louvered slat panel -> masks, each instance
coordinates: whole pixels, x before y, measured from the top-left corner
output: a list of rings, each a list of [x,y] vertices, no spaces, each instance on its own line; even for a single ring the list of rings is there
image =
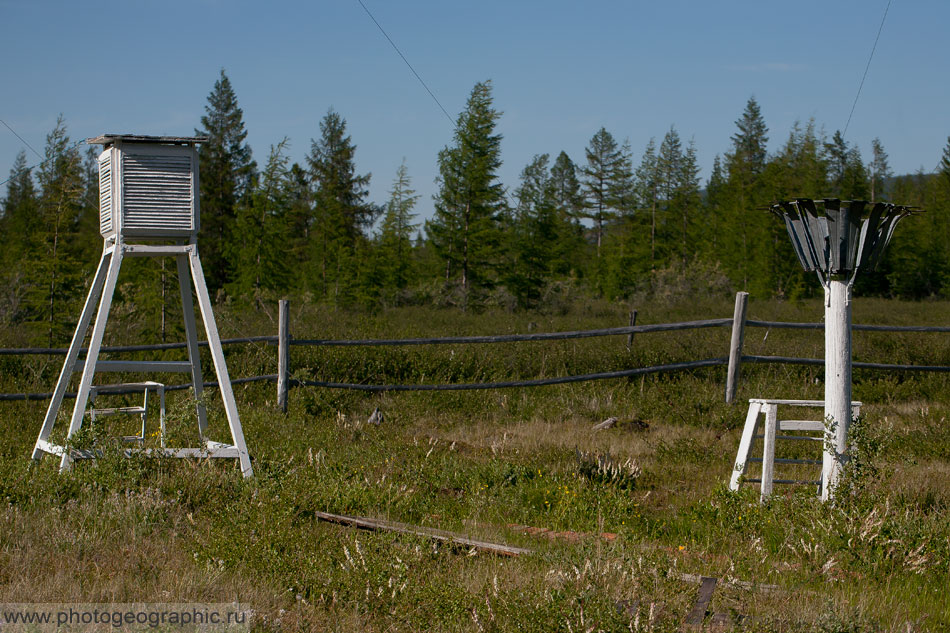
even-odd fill
[[[135,154],[123,154],[123,233],[140,231],[165,230],[176,232],[188,232],[194,229],[193,206],[193,187],[191,159],[187,156],[170,156]]]
[[[111,155],[107,155],[105,158],[99,161],[100,215],[100,231],[102,235],[108,235],[113,231],[112,198],[112,180]]]

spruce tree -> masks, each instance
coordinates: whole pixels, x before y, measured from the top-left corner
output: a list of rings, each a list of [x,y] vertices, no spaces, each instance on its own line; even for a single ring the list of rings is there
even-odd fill
[[[291,267],[287,252],[289,233],[288,219],[291,206],[288,159],[285,153],[289,142],[286,138],[271,148],[267,162],[263,171],[252,184],[250,192],[244,196],[238,207],[233,241],[230,245],[229,258],[233,268],[229,288],[230,293],[251,298],[260,306],[265,292],[281,292],[289,289],[291,278]]]
[[[357,174],[355,162],[356,146],[346,131],[346,121],[331,108],[320,123],[321,138],[311,141],[311,151],[307,158],[313,201],[313,220],[311,224],[310,246],[311,287],[323,296],[338,302],[350,302],[356,298],[360,281],[359,255],[366,247],[365,230],[372,226],[382,209],[366,200],[371,174]]]
[[[671,257],[681,250],[676,243],[679,235],[677,227],[681,209],[677,199],[683,160],[682,142],[675,127],[671,126],[660,145],[657,157],[658,188],[659,194],[658,205],[660,209],[657,228],[657,257],[664,266],[668,265]]]
[[[440,191],[434,196],[435,212],[433,219],[426,225],[429,238],[442,261],[446,282],[458,281],[461,285],[463,306],[467,305],[471,289],[493,285],[501,263],[501,222],[505,207],[505,192],[496,174],[502,163],[500,146],[502,137],[495,129],[501,113],[494,109],[490,81],[475,84],[464,110],[458,117],[453,144],[442,149],[438,157],[439,175],[436,180]]]
[[[555,199],[555,189],[548,167],[549,155],[541,154],[534,157],[521,173],[519,186],[515,193],[518,204],[515,210],[509,237],[511,263],[506,276],[507,285],[517,299],[520,307],[527,308],[536,307],[540,300],[543,287],[550,277],[553,268],[552,263],[557,256],[557,247],[560,237],[560,225]]]
[[[0,214],[0,319],[7,323],[17,320],[21,317],[22,304],[29,279],[27,273],[31,263],[28,257],[28,242],[35,238],[37,222],[37,195],[32,175],[27,166],[26,154],[22,150],[17,155],[11,170]]]
[[[940,161],[939,170],[940,174],[946,179],[948,185],[950,185],[950,138],[949,136]]]
[[[33,232],[36,226],[36,209],[37,205],[36,192],[31,172],[27,167],[26,153],[20,150],[11,169],[6,192],[0,215],[0,238],[2,245],[0,252],[0,262],[4,263],[4,270],[8,270],[7,266],[17,263],[22,256],[26,240]]]
[[[563,222],[577,223],[582,209],[583,201],[580,182],[577,177],[577,168],[566,152],[561,151],[551,168],[551,178],[553,201]]]
[[[722,258],[727,270],[740,287],[759,293],[770,293],[773,288],[768,262],[772,257],[773,249],[771,237],[775,224],[769,216],[755,210],[770,201],[771,195],[763,178],[767,163],[768,130],[757,101],[752,96],[748,101],[742,115],[736,122],[737,132],[731,136],[732,150],[725,154],[725,166],[728,174],[726,215],[729,227],[722,243]]]
[[[738,130],[731,138],[733,145],[730,162],[737,165],[741,164],[750,175],[758,175],[764,171],[767,159],[768,129],[762,116],[760,107],[754,97],[749,98],[742,116],[735,122]]]
[[[656,269],[657,255],[657,215],[660,196],[661,174],[656,149],[655,139],[651,138],[646,147],[636,172],[636,178],[639,201],[644,212],[649,214],[649,270]]]
[[[695,243],[697,239],[696,229],[700,202],[699,177],[699,167],[697,161],[697,152],[694,141],[691,139],[687,146],[686,150],[681,156],[676,177],[676,188],[674,193],[673,206],[677,215],[680,233],[680,254],[684,267],[688,262],[691,255],[696,256]]]
[[[893,174],[889,166],[888,157],[879,138],[875,137],[872,141],[872,159],[868,166],[870,185],[870,200],[873,204],[880,198],[886,197],[885,189],[887,182]]]
[[[31,321],[37,333],[42,333],[49,346],[64,341],[70,330],[64,315],[72,315],[83,289],[81,281],[90,262],[82,262],[79,227],[83,208],[84,187],[81,160],[79,154],[70,142],[64,118],[60,115],[54,129],[47,135],[44,161],[39,170],[38,179],[40,191],[36,232],[27,237],[28,248],[32,250],[29,257],[32,261],[30,275],[36,280],[27,299],[32,312]]]
[[[557,275],[565,275],[580,276],[588,260],[588,245],[584,238],[584,228],[581,223],[583,204],[583,198],[575,164],[565,152],[561,151],[551,167],[550,176],[552,202],[556,210],[559,232],[559,238],[555,248],[555,257],[553,261],[553,272]]]
[[[721,233],[726,227],[722,217],[722,212],[724,201],[725,176],[722,166],[721,156],[716,153],[710,175],[705,188],[705,201],[706,217],[708,225],[706,233],[707,237],[700,245],[700,249],[704,256],[714,260],[718,255]]]
[[[618,189],[617,179],[619,174],[623,173],[623,155],[614,138],[603,126],[591,139],[585,151],[587,164],[581,168],[583,190],[585,197],[584,217],[593,220],[597,253],[599,258],[606,226],[614,219],[619,216],[618,201],[616,196]]]
[[[419,197],[411,186],[411,181],[405,159],[398,168],[390,193],[390,198],[386,206],[379,239],[379,252],[383,274],[383,282],[387,288],[400,290],[405,288],[410,280],[410,268],[412,252],[412,236],[418,225],[412,221],[416,216],[413,210]]]
[[[238,205],[250,189],[256,170],[251,149],[245,141],[247,134],[234,90],[228,77],[222,68],[205,107],[206,114],[201,118],[202,129],[195,131],[196,135],[208,137],[208,141],[199,146],[200,190],[201,221],[199,239],[203,266],[209,289],[214,292],[224,286],[233,267],[226,262],[226,254],[233,237]]]
[[[825,144],[825,150],[828,158],[829,170],[829,177],[827,197],[835,197],[843,199],[863,199],[867,198],[868,182],[867,174],[857,146],[852,147],[847,144],[840,131],[836,131],[831,141]]]

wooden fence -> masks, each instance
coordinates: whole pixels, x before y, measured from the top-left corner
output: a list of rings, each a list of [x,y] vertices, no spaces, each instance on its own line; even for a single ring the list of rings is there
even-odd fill
[[[286,412],[289,389],[297,385],[374,392],[397,391],[450,391],[544,386],[688,370],[713,366],[728,366],[725,393],[726,402],[734,402],[743,362],[780,364],[823,365],[824,359],[772,356],[746,355],[742,353],[746,327],[760,327],[778,329],[823,329],[823,324],[763,321],[747,319],[748,293],[738,292],[733,317],[664,324],[635,325],[636,312],[631,312],[629,326],[590,330],[486,336],[351,340],[309,339],[294,339],[290,331],[288,300],[279,301],[278,335],[223,339],[222,345],[257,343],[263,342],[277,345],[277,374],[232,379],[232,385],[263,381],[276,382],[279,408]],[[290,347],[295,346],[387,346],[484,344],[560,340],[625,335],[629,346],[634,334],[709,328],[731,327],[728,356],[607,372],[528,380],[482,383],[391,385],[358,384],[292,379],[290,373]],[[856,362],[852,365],[857,369],[905,371],[950,372],[950,366],[908,365]],[[866,325],[854,324],[853,330],[866,331],[947,333],[950,327]],[[185,349],[186,343],[102,347],[102,351],[115,353]],[[66,348],[0,348],[0,355],[66,355]],[[0,401],[49,399],[52,393],[20,393],[16,394],[0,394]],[[185,390],[193,386],[188,384],[166,386],[166,391]],[[206,382],[205,387],[217,387],[217,382]]]

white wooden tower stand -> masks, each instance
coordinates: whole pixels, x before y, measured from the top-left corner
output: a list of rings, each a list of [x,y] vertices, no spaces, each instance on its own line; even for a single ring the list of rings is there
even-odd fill
[[[171,448],[164,446],[164,416],[162,416],[162,448],[131,449],[170,457],[225,458],[237,459],[244,477],[251,477],[253,473],[196,243],[199,221],[199,193],[197,144],[207,139],[199,137],[162,137],[127,135],[103,135],[86,141],[105,146],[99,158],[100,206],[100,229],[104,239],[103,251],[31,457],[37,461],[47,453],[60,457],[60,471],[68,470],[75,459],[96,458],[96,452],[71,450],[68,443],[80,429],[85,417],[120,412],[145,413],[138,409],[85,411],[91,395],[128,388],[149,391],[157,382],[102,386],[92,385],[97,372],[190,373],[196,403],[197,423],[202,446],[194,448]],[[98,359],[121,264],[126,257],[173,257],[177,264],[189,361],[110,361]],[[231,444],[211,441],[206,438],[207,414],[203,399],[204,380],[201,365],[192,290],[197,300],[231,434]],[[64,444],[54,444],[49,440],[73,373],[82,373]],[[80,359],[81,347],[92,324],[92,331],[85,357]]]

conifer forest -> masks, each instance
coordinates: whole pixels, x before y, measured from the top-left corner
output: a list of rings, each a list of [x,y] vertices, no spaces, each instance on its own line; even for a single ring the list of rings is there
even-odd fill
[[[568,297],[592,296],[619,301],[686,277],[713,288],[746,290],[760,297],[796,298],[815,294],[819,287],[797,264],[782,223],[764,209],[773,201],[798,197],[860,199],[921,207],[927,212],[900,228],[882,266],[859,281],[858,294],[917,299],[944,296],[950,291],[950,254],[944,238],[950,230],[950,138],[941,157],[920,156],[923,165],[940,161],[935,172],[897,175],[890,170],[884,140],[876,139],[865,153],[815,120],[802,120],[789,130],[771,130],[754,97],[736,117],[735,130],[715,158],[707,180],[701,181],[695,143],[681,137],[675,126],[658,132],[644,148],[635,148],[606,129],[594,130],[583,156],[538,154],[522,169],[517,183],[500,182],[504,140],[496,129],[504,105],[494,103],[490,80],[474,85],[453,133],[437,156],[438,174],[433,216],[422,221],[412,175],[404,163],[393,175],[374,174],[373,178],[391,178],[388,200],[369,200],[370,174],[360,173],[358,148],[352,141],[344,114],[330,108],[318,123],[304,164],[289,162],[286,139],[276,141],[265,154],[250,148],[237,94],[223,69],[194,132],[210,139],[200,147],[201,223],[200,246],[209,286],[216,299],[257,303],[285,295],[336,306],[383,307],[424,304],[461,308],[547,309]],[[45,161],[29,170],[26,153],[19,153],[2,197],[0,321],[18,325],[23,338],[52,345],[69,340],[70,321],[56,316],[77,314],[101,246],[98,230],[98,185],[94,147],[81,151],[62,116],[46,138]],[[165,296],[175,273],[157,261],[141,261],[120,290],[131,305],[146,307],[147,330],[165,337]]]

